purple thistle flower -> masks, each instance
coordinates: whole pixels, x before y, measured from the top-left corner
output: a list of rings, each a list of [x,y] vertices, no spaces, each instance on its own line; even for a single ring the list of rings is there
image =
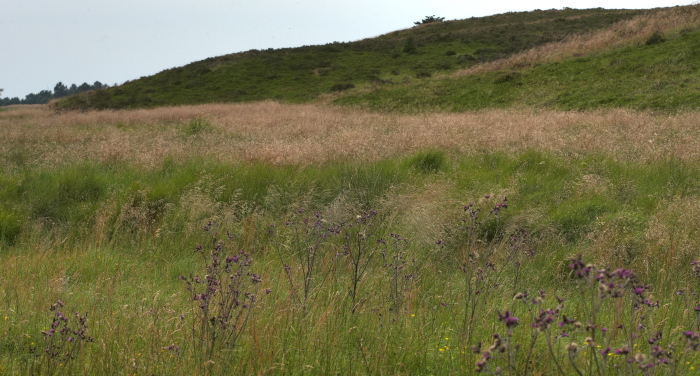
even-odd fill
[[[499,321],[503,321],[507,328],[512,328],[518,325],[519,319],[516,317],[512,316],[511,311],[507,311],[502,314],[499,311],[498,316]]]

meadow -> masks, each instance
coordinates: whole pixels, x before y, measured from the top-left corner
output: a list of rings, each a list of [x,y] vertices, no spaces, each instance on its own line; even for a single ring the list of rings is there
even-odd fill
[[[696,351],[700,345],[700,256],[700,185],[698,112],[656,113],[616,109],[584,112],[522,109],[496,109],[459,113],[383,113],[313,104],[284,104],[266,101],[240,104],[213,104],[147,109],[57,113],[44,106],[11,106],[0,114],[0,373],[34,375],[403,374],[612,375],[684,375],[700,366]]]

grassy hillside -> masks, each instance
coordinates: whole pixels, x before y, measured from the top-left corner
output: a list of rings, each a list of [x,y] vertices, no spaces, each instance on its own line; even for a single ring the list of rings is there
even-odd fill
[[[588,33],[609,27],[617,22],[650,12],[637,10],[607,10],[599,8],[586,10],[571,9],[510,13],[480,18],[431,23],[360,41],[274,50],[253,51],[211,58],[129,82],[117,87],[63,99],[54,104],[57,109],[84,108],[128,108],[220,102],[236,102],[269,99],[291,102],[309,102],[325,93],[341,91],[352,87],[370,84],[391,87],[426,78],[439,73],[452,72],[482,63],[501,59],[532,48],[567,39],[573,35]]]
[[[522,70],[498,71],[459,77],[448,77],[389,87],[378,87],[371,90],[352,93],[336,100],[337,104],[361,104],[373,109],[408,111],[440,110],[458,111],[519,106],[565,110],[583,110],[620,107],[641,110],[658,110],[667,111],[700,108],[700,67],[697,63],[700,58],[700,31],[688,31],[661,42],[627,47],[589,56],[578,57]]]

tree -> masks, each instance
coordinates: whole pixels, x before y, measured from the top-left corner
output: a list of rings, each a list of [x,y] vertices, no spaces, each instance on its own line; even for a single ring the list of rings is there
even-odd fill
[[[90,85],[85,82],[78,87],[78,92],[86,92],[92,90],[92,88]]]
[[[437,17],[434,15],[430,16],[426,16],[422,21],[414,22],[415,25],[419,25],[424,24],[436,22],[441,22],[446,18],[442,17]]]
[[[21,103],[24,104],[44,104],[49,102],[53,95],[50,90],[43,90],[36,94],[32,93],[28,94],[25,98]]]
[[[54,90],[54,98],[58,98],[63,97],[68,95],[68,87],[61,82],[59,82],[55,85]]]
[[[2,92],[5,90],[1,88],[0,88],[0,95],[2,95]]]

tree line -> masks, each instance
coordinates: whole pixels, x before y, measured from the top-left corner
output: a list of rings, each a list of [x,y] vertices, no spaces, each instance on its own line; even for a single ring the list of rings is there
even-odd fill
[[[104,89],[109,88],[109,85],[97,81],[93,84],[84,83],[80,85],[73,84],[69,87],[61,82],[57,83],[52,91],[50,90],[43,90],[37,93],[31,93],[26,95],[24,99],[20,99],[19,97],[9,98],[10,97],[0,98],[0,106],[5,106],[17,104],[43,104],[47,103],[52,99],[59,98],[76,94],[93,90]],[[0,94],[4,91],[0,88]]]

